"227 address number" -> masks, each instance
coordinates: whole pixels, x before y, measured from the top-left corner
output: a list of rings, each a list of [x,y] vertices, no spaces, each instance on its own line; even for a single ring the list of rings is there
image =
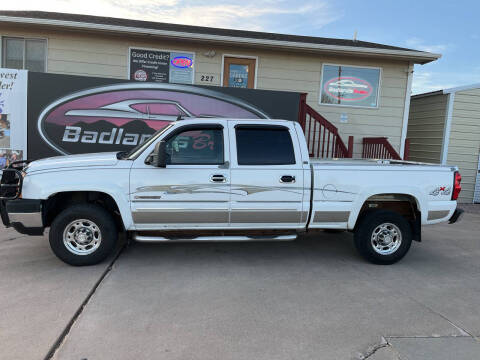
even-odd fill
[[[212,75],[201,75],[201,77],[200,81],[205,82],[213,82],[214,80],[214,76]]]

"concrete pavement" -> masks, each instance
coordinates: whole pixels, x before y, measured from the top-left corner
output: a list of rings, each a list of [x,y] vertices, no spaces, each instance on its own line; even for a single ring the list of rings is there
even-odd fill
[[[134,244],[124,251],[95,291],[55,354],[54,359],[282,359],[350,359],[354,358],[387,359],[448,359],[447,347],[461,358],[480,351],[480,237],[480,215],[470,213],[459,224],[425,227],[422,244],[414,243],[410,252],[403,261],[392,266],[377,266],[366,263],[355,253],[350,233],[310,235],[292,243]],[[0,358],[42,359],[103,272],[108,264],[89,268],[71,268],[51,256],[46,239],[21,238],[2,240],[17,234],[2,229],[0,240],[0,302],[2,306],[0,335],[3,339]]]
[[[19,234],[11,229],[1,227],[0,233],[0,359],[42,359],[46,356],[93,287],[107,267],[108,262],[92,267],[74,268],[63,263],[55,257],[50,250],[47,237],[30,237]]]

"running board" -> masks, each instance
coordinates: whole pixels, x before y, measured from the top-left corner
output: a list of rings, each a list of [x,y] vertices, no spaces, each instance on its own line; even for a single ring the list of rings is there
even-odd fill
[[[292,241],[298,238],[296,234],[289,235],[267,236],[201,236],[189,238],[184,238],[178,237],[170,238],[159,236],[147,236],[135,234],[134,237],[135,240],[141,242],[192,242],[196,241],[211,242],[234,242],[257,241]]]

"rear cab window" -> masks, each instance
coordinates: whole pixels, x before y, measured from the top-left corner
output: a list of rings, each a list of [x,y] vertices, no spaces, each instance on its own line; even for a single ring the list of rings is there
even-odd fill
[[[292,165],[296,164],[294,145],[292,139],[289,128],[281,125],[261,125],[237,124],[235,127],[236,148],[237,162],[239,166],[246,165]]]

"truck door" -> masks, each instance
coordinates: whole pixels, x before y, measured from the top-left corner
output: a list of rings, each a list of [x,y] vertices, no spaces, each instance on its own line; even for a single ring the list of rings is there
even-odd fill
[[[136,160],[131,170],[130,181],[130,197],[133,220],[137,230],[217,228],[224,228],[229,225],[230,180],[229,159],[229,151],[227,122],[220,120],[218,124],[209,123],[205,124],[186,125],[175,129],[166,136],[167,160],[167,168],[158,168],[144,163],[142,159]]]
[[[272,121],[272,125],[264,125],[247,122],[239,124],[232,123],[229,125],[231,146],[231,213],[230,218],[231,228],[282,229],[301,228],[306,221],[308,214],[308,207],[304,209],[303,203],[304,193],[304,172],[298,143],[294,129],[281,124],[285,123]]]

